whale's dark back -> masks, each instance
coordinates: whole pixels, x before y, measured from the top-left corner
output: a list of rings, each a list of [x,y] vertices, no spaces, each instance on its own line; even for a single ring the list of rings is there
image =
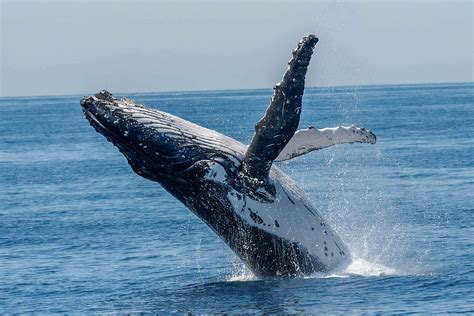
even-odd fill
[[[186,120],[158,110],[146,111],[147,117],[141,118],[139,114],[135,116],[138,122],[144,125],[140,128],[148,128],[152,130],[154,143],[157,144],[156,151],[158,159],[165,165],[172,168],[184,169],[201,160],[214,159],[219,157],[235,159],[236,162],[240,162],[245,152],[246,148],[243,144],[235,140],[220,133],[192,123]]]

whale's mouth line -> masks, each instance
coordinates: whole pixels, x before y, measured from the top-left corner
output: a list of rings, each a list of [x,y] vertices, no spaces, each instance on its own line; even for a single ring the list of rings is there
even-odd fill
[[[106,98],[102,99],[95,97],[81,99],[81,104],[84,115],[94,129],[122,151],[125,155],[132,150],[134,155],[140,155],[140,148],[135,144],[129,140],[126,140],[120,130],[120,126],[115,122],[106,119],[109,116],[113,116],[116,111],[119,107]],[[100,109],[105,113],[100,114],[98,110],[96,109]],[[102,100],[107,101],[107,104],[100,102]],[[107,125],[103,123],[103,118],[107,123]],[[114,130],[116,128],[120,131]]]
[[[133,142],[128,141],[124,140],[124,136],[118,133],[111,128],[106,127],[97,116],[90,108],[91,105],[88,99],[81,104],[83,112],[86,118],[89,122],[92,127],[99,133],[104,136],[107,140],[117,147],[129,162],[130,165],[135,161],[143,161],[148,158],[146,158],[146,154],[142,153],[139,147],[135,146]],[[104,110],[112,113],[114,109],[109,109],[105,106],[98,103],[94,103],[94,106],[98,106],[103,108]],[[139,172],[138,170],[135,171]]]
[[[104,136],[111,142],[115,145],[118,146],[123,146],[121,143],[121,137],[116,133],[110,129],[104,126],[102,122],[98,119],[96,115],[90,111],[87,107],[83,106],[83,112],[88,120],[92,126],[96,131]]]
[[[105,133],[102,132],[107,131],[109,131],[97,118],[90,110],[83,106],[83,112],[88,120],[95,129],[100,133],[105,136]]]

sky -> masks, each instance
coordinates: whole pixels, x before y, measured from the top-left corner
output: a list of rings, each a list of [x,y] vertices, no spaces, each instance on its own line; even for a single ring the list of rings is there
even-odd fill
[[[1,0],[0,43],[0,96],[91,94],[104,88],[114,93],[269,88],[280,80],[294,47],[303,35],[314,33],[320,38],[307,77],[307,86],[322,86],[473,81],[473,1],[227,1],[42,1]]]

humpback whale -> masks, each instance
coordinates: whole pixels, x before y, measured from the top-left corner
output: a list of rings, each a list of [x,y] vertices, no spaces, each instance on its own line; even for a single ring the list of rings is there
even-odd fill
[[[105,90],[82,98],[81,105],[85,116],[95,130],[104,136],[124,155],[132,169],[140,176],[158,183],[206,223],[236,254],[255,275],[261,277],[292,277],[327,271],[350,263],[350,254],[348,248],[337,234],[323,218],[296,183],[276,166],[274,162],[291,159],[315,150],[343,143],[376,143],[375,135],[369,130],[352,125],[333,128],[318,129],[311,127],[297,131],[301,112],[306,72],[318,38],[311,34],[299,41],[281,81],[275,85],[270,104],[264,116],[256,125],[251,143],[247,146],[236,140],[168,113],[146,107],[126,98],[118,99]]]

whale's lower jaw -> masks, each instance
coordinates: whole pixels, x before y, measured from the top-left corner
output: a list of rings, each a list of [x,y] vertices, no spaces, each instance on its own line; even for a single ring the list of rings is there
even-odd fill
[[[309,275],[316,272],[326,272],[347,263],[349,259],[332,266],[327,265],[297,242],[288,240],[251,225],[238,216],[236,211],[226,198],[227,190],[223,187],[208,188],[207,194],[203,196],[195,190],[193,184],[180,188],[163,185],[164,188],[178,199],[209,226],[237,255],[243,262],[257,277],[270,278],[293,277]]]

